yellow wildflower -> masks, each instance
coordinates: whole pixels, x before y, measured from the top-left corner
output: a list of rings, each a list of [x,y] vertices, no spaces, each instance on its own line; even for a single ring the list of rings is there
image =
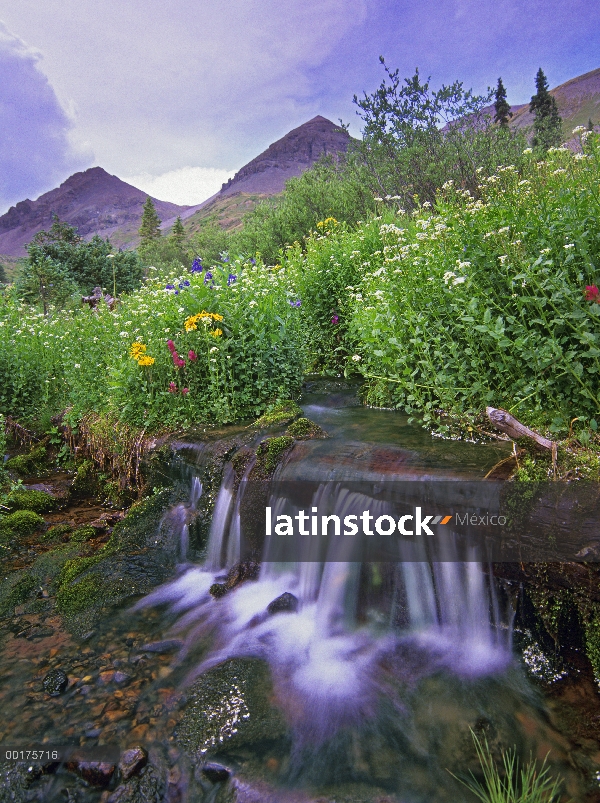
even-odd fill
[[[203,310],[203,311],[187,318],[184,324],[185,330],[188,332],[197,329],[197,323],[201,321],[206,324],[210,323],[211,320],[218,321],[223,321],[223,316],[216,313],[207,312]]]
[[[217,328],[218,329],[212,330],[210,334],[215,337],[219,337],[223,334],[221,329]]]
[[[139,366],[150,366],[154,364],[156,359],[148,355],[143,355],[139,357],[137,361]]]
[[[131,347],[129,353],[131,358],[138,360],[140,356],[146,352],[146,346],[140,342],[134,342]]]

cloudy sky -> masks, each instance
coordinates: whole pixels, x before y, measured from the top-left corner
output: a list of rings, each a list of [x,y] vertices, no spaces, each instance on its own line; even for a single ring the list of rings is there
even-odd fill
[[[591,0],[226,0],[0,0],[0,214],[19,199],[35,198],[76,171],[96,164],[162,199],[182,203],[199,203],[218,189],[222,181],[278,138],[317,114],[350,122],[353,135],[361,131],[351,96],[375,90],[383,77],[379,54],[408,77],[416,67],[437,86],[458,79],[479,92],[502,76],[511,103],[526,103],[534,91],[534,73],[542,66],[552,86],[600,66],[600,2]]]

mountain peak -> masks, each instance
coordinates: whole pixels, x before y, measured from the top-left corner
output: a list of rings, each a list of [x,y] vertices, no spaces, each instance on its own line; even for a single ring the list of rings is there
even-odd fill
[[[220,195],[230,195],[240,192],[273,194],[283,191],[286,181],[301,174],[318,160],[322,155],[343,153],[347,150],[350,137],[348,133],[323,116],[319,115],[290,131],[243,167],[221,188]]]

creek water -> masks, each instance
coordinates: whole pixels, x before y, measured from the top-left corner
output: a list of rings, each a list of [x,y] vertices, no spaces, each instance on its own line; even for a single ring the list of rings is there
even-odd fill
[[[594,773],[600,766],[594,745],[570,744],[547,701],[528,675],[526,663],[513,647],[512,626],[517,589],[495,578],[489,564],[445,538],[394,562],[348,560],[348,538],[332,538],[318,561],[310,551],[294,561],[282,559],[277,539],[266,537],[249,579],[225,588],[244,551],[244,510],[271,508],[274,516],[299,509],[285,488],[303,488],[305,506],[345,514],[368,506],[377,516],[389,510],[386,501],[369,496],[369,489],[412,483],[438,483],[458,491],[463,483],[479,479],[511,450],[507,443],[477,444],[436,439],[398,413],[357,407],[351,394],[305,395],[303,412],[329,435],[328,439],[298,442],[262,488],[261,505],[251,505],[253,461],[247,462],[241,478],[227,461],[214,502],[208,537],[201,544],[193,525],[205,492],[202,480],[210,451],[205,439],[186,441],[176,450],[189,495],[165,513],[178,557],[176,576],[98,624],[83,646],[65,636],[62,653],[29,669],[29,714],[19,721],[19,661],[27,660],[14,648],[0,658],[8,679],[0,688],[6,721],[4,741],[17,740],[34,726],[45,740],[72,737],[79,744],[122,747],[137,743],[162,749],[183,769],[174,783],[179,800],[291,803],[374,801],[381,803],[427,803],[475,799],[456,778],[480,771],[471,732],[487,742],[498,761],[503,747],[513,746],[521,759],[549,757],[551,771],[564,778],[565,790],[574,800],[595,801]],[[76,667],[67,702],[44,701],[34,688],[42,673],[59,662]],[[76,800],[96,800],[99,792],[78,790]],[[128,678],[120,689],[115,670]],[[55,800],[56,783],[43,799]],[[213,775],[202,771],[212,761]]]

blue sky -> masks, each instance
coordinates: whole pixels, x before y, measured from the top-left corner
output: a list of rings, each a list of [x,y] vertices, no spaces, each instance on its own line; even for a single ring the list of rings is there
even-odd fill
[[[34,198],[64,180],[70,173],[96,164],[165,200],[196,204],[217,190],[221,182],[283,134],[317,114],[350,122],[353,135],[361,131],[351,96],[375,90],[384,75],[378,57],[408,77],[416,67],[437,86],[458,79],[480,93],[502,76],[511,103],[527,102],[534,90],[534,74],[541,65],[552,86],[600,66],[600,3],[592,0],[346,0],[169,0],[0,0],[0,214],[19,199]]]

